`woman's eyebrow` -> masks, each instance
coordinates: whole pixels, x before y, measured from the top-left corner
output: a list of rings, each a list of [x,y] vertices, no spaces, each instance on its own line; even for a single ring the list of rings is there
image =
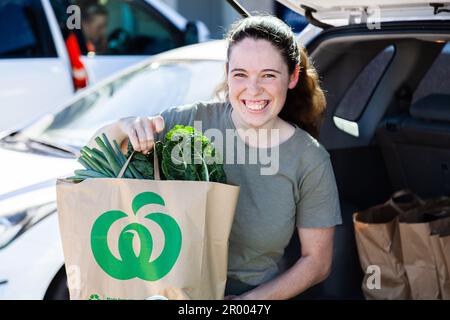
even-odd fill
[[[280,74],[281,74],[281,72],[277,70],[273,69],[263,69],[262,72],[274,72]],[[246,70],[241,68],[235,68],[230,71],[232,72],[246,72]]]
[[[281,74],[281,72],[277,70],[273,69],[263,69],[262,72],[273,72]]]

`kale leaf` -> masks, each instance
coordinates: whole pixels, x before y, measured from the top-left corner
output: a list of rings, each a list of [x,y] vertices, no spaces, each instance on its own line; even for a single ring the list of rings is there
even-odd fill
[[[157,141],[154,148],[147,156],[139,152],[135,152],[130,162],[139,173],[146,179],[154,179],[153,153],[156,148],[160,168],[161,179],[166,180],[210,181],[215,182],[226,183],[226,176],[223,167],[222,160],[209,139],[200,132],[196,131],[193,127],[189,126],[176,125],[173,129],[168,132],[162,141]],[[129,141],[128,146],[127,159],[133,151],[131,143]]]

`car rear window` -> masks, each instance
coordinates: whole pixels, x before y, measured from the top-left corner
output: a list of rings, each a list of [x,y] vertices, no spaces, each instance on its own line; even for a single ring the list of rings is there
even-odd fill
[[[56,57],[56,51],[52,40],[45,13],[40,0],[2,0],[0,3],[0,58],[31,58]]]
[[[56,16],[62,33],[64,37],[73,32],[78,40],[82,54],[109,55],[152,55],[184,45],[184,34],[173,25],[163,13],[158,11],[148,2],[141,0],[88,0],[49,0]],[[71,5],[75,5],[80,8],[81,18],[81,28],[69,29],[66,23],[70,16],[67,12],[67,8]]]

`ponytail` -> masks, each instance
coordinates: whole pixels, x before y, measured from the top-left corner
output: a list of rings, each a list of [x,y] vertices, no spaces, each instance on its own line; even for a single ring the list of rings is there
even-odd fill
[[[299,79],[297,85],[292,89],[288,90],[285,106],[284,106],[279,115],[282,120],[293,122],[312,136],[317,139],[320,132],[320,128],[323,118],[326,106],[326,101],[324,93],[319,84],[319,78],[316,70],[311,63],[305,49],[301,46],[300,51],[300,66]]]

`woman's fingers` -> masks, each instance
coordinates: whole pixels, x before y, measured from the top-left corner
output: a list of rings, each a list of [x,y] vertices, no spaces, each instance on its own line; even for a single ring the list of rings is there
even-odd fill
[[[147,140],[146,131],[144,128],[145,126],[141,118],[136,124],[136,130],[139,142],[139,150],[136,151],[144,152],[147,148]]]
[[[143,129],[145,133],[146,139],[146,145],[142,150],[142,152],[147,153],[151,151],[155,144],[155,139],[154,134],[163,131],[164,127],[164,120],[161,116],[158,116],[154,117],[142,118]]]
[[[137,117],[131,117],[122,119],[121,122],[122,127],[128,136],[133,147],[133,149],[139,152],[148,153],[153,148],[154,144],[154,134],[164,131],[164,120],[160,115],[155,117],[143,117],[145,118]]]
[[[158,133],[163,131],[165,125],[164,120],[162,116],[157,116],[150,119],[152,119],[152,120],[154,132]]]
[[[141,122],[141,118],[135,118],[134,120],[130,121],[130,122],[127,126],[127,134],[129,137],[134,150],[141,152],[144,146],[142,142],[145,138],[145,133],[143,127],[140,122]]]
[[[146,146],[143,150],[144,153],[148,153],[153,148],[154,144],[154,140],[153,127],[151,119],[145,118],[143,120],[143,125],[146,137]]]
[[[137,134],[135,129],[134,126],[130,126],[128,131],[127,134],[129,138],[132,145],[133,149],[138,151],[139,147],[139,142]]]

